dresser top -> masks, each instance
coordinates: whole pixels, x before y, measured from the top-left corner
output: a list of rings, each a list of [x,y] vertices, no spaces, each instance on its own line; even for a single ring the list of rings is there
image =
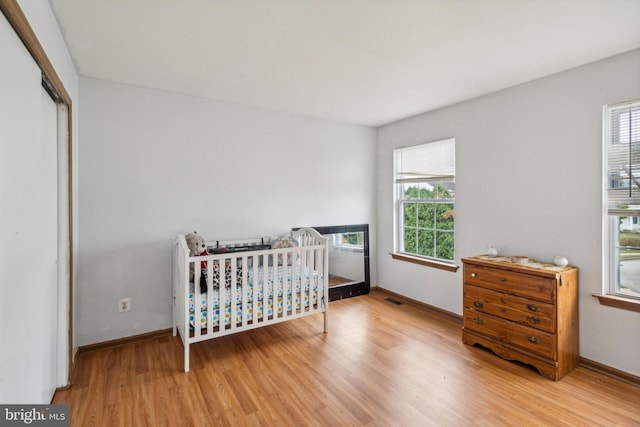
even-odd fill
[[[509,269],[523,269],[540,272],[553,273],[560,273],[577,269],[575,267],[570,265],[561,267],[551,263],[545,263],[530,258],[528,262],[522,263],[516,262],[512,262],[509,257],[499,256],[477,255],[479,256],[466,257],[461,260],[464,262],[501,267]]]

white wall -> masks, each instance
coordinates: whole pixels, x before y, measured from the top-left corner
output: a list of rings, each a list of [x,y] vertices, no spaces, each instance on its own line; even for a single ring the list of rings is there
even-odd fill
[[[80,132],[83,143],[80,152],[80,250],[78,280],[78,341],[83,345],[171,327],[171,242],[175,235],[196,230],[207,239],[234,239],[283,233],[295,226],[364,223],[375,224],[375,191],[376,134],[374,129],[338,123],[91,79],[80,78],[80,89],[82,106]],[[117,300],[124,297],[132,297],[131,312],[117,313]]]
[[[563,255],[580,268],[580,356],[640,376],[640,313],[601,306],[592,294],[602,291],[602,222],[601,213],[602,105],[640,97],[640,49],[632,52],[588,65],[486,96],[384,126],[379,129],[378,160],[378,270],[380,286],[457,314],[462,313],[462,270],[452,273],[394,260],[388,255],[393,249],[392,149],[449,137],[456,137],[456,260],[459,265],[462,257],[484,253],[489,245],[494,245],[502,254],[523,255],[550,262],[557,253]]]

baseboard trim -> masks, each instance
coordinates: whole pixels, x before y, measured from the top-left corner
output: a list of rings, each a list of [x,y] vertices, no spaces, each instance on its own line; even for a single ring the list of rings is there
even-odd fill
[[[79,348],[76,348],[74,353],[73,356],[71,367],[72,371],[70,372],[69,379],[69,386],[73,385],[75,382],[76,377],[77,373],[79,350]]]
[[[70,369],[68,377],[68,384],[64,386],[58,387],[57,387],[55,392],[56,392],[68,389],[72,387],[75,381],[76,374],[77,370],[77,362],[78,350],[77,348],[73,356],[73,360],[71,361],[69,365]]]
[[[586,358],[580,357],[579,360],[579,366],[583,367],[587,369],[601,373],[609,377],[628,383],[633,385],[640,386],[640,377],[617,369]]]
[[[173,328],[166,329],[158,330],[146,333],[112,340],[108,341],[91,344],[79,347],[78,350],[78,355],[86,353],[110,349],[124,346],[158,338],[169,336],[173,334]]]
[[[382,292],[394,297],[396,299],[401,300],[405,302],[426,310],[448,317],[462,324],[462,316],[457,314],[437,307],[402,295],[379,286],[375,286],[371,288],[374,291]]]

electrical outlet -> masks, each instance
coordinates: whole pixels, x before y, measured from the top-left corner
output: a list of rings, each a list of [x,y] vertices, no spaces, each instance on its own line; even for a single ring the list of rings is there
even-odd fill
[[[129,298],[124,298],[119,300],[118,306],[119,312],[126,312],[130,311],[131,307],[131,298],[127,297]]]

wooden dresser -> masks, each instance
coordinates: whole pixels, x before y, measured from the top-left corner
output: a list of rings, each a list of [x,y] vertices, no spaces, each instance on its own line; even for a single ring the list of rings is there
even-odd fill
[[[579,354],[578,311],[578,269],[570,266],[563,267],[531,261],[526,264],[511,263],[507,257],[476,256],[463,259],[464,269],[464,282],[463,323],[462,338],[464,343],[471,345],[480,344],[505,359],[516,360],[532,365],[545,377],[558,381],[577,366]]]

